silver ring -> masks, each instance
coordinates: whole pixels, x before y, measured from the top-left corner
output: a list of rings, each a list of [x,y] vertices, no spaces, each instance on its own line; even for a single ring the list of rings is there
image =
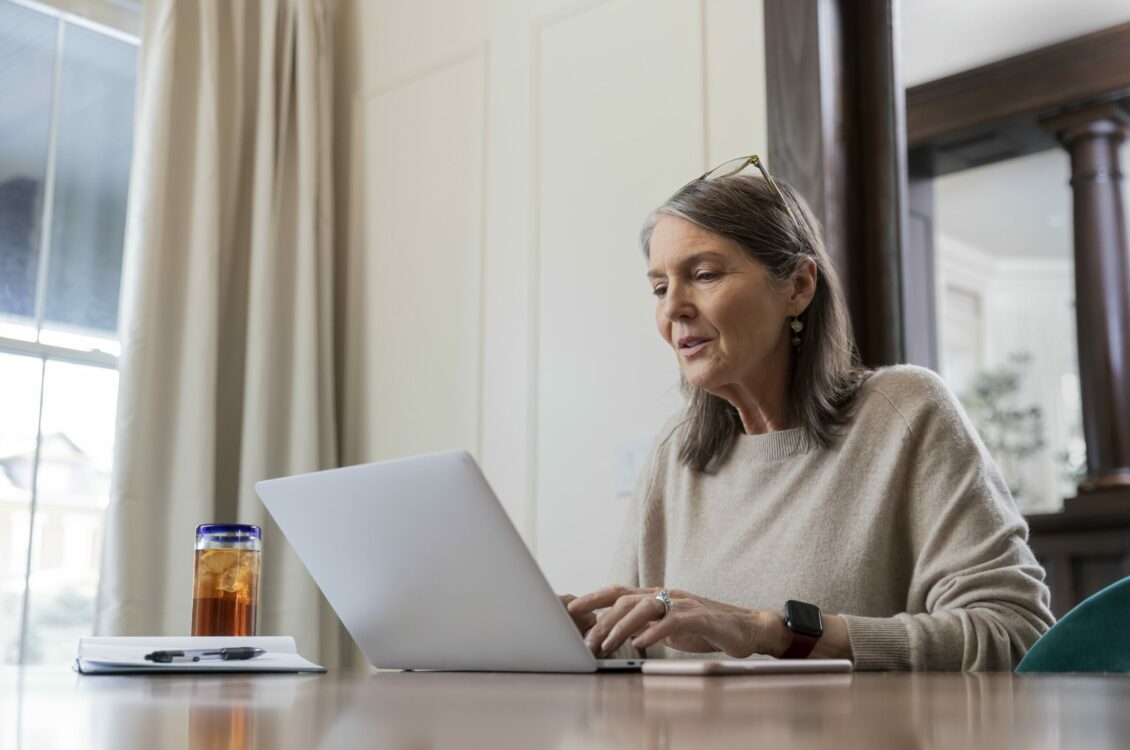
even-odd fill
[[[667,589],[663,589],[654,597],[664,605],[664,612],[660,619],[668,614],[674,606],[669,592]]]

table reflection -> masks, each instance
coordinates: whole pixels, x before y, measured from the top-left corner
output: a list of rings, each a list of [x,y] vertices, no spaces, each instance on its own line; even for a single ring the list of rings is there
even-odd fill
[[[964,748],[968,747],[1087,748],[1119,747],[1130,734],[1130,678],[1083,676],[1017,677],[1005,674],[858,674],[698,677],[690,676],[404,673],[304,675],[80,676],[62,671],[0,670],[0,746],[7,748],[284,748],[421,748],[482,747],[615,748],[749,747],[752,741],[802,748]]]
[[[193,686],[188,712],[188,746],[195,748],[213,748],[217,750],[238,750],[256,746],[256,732],[257,716],[253,684],[243,683],[222,683],[217,690],[208,690],[212,685],[198,683]]]

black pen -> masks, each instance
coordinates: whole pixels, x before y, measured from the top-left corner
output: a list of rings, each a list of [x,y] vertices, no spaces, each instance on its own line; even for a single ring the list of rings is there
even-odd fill
[[[197,662],[205,660],[246,660],[258,657],[266,653],[264,649],[251,647],[233,647],[232,648],[206,649],[168,650],[155,651],[145,655],[144,659],[159,663],[188,662]]]

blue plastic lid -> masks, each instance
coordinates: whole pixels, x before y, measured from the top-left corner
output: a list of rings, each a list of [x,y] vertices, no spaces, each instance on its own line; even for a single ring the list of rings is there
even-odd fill
[[[261,531],[259,527],[254,525],[230,524],[202,524],[197,527],[196,532],[197,537],[205,536],[224,539],[230,541],[238,541],[254,539],[260,539]]]

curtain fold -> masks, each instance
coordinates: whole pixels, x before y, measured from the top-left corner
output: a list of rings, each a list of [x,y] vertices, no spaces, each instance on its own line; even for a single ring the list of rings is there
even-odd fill
[[[259,633],[294,635],[303,654],[329,666],[358,666],[365,662],[254,494],[257,480],[333,467],[339,462],[335,361],[335,276],[344,272],[334,249],[332,23],[325,0],[152,0],[146,4],[139,65],[138,106],[123,275],[119,411],[114,474],[98,600],[97,631],[102,634],[185,634],[189,631],[194,527],[205,522],[256,523],[265,531]]]

